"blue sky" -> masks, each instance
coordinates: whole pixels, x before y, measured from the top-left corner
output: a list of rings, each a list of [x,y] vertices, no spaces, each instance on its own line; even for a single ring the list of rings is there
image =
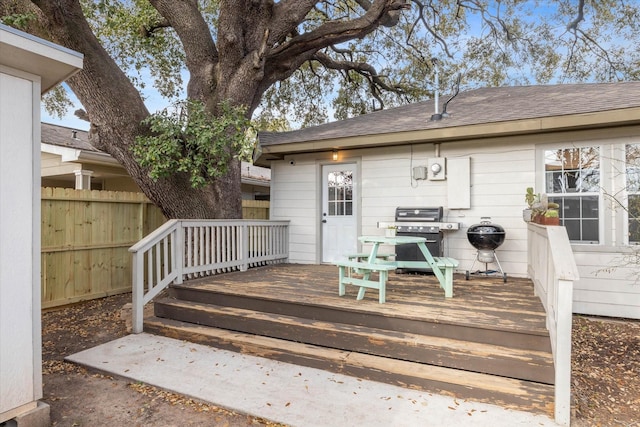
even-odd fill
[[[43,104],[41,107],[41,121],[45,123],[49,123],[68,127],[80,130],[89,130],[89,123],[79,119],[73,114],[75,110],[82,108],[81,104],[70,90],[67,90],[70,98],[74,105],[72,108],[70,108],[66,115],[62,118],[51,116],[45,109]]]
[[[45,109],[43,105],[41,108],[41,122],[58,125],[80,130],[89,130],[89,123],[76,117],[73,113],[78,109],[84,108],[80,102],[69,88],[65,84],[70,100],[73,102],[74,106],[70,108],[65,116],[61,118],[50,115]],[[170,102],[163,98],[150,85],[143,91],[143,95],[145,98],[145,104],[152,113],[167,107]],[[183,76],[183,82],[187,81],[188,77],[188,73],[185,72],[187,75]]]

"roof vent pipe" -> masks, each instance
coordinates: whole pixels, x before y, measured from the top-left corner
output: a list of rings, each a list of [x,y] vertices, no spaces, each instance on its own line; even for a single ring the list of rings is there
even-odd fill
[[[434,111],[434,115],[440,114],[439,113],[439,68],[437,64],[437,61],[434,57],[432,60],[435,70],[435,96]]]
[[[443,116],[439,112],[439,72],[438,61],[436,58],[432,58],[432,63],[434,67],[435,73],[435,86],[434,109],[434,114],[430,118],[431,121],[437,121],[441,120]]]

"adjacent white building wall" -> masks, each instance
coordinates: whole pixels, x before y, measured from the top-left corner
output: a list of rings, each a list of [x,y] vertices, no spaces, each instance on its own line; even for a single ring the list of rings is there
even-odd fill
[[[82,65],[82,55],[0,24],[0,424],[32,411],[31,415],[39,413],[33,423],[48,424],[48,410],[36,401],[42,397],[40,263],[40,127],[40,98],[42,94],[79,70]]]
[[[39,138],[39,121],[35,127],[34,121],[39,119],[39,105],[40,87],[38,78],[9,70],[0,66],[0,201],[0,304],[0,423],[22,412],[35,408],[37,399],[42,398],[41,357],[41,335],[39,318],[40,314],[39,271],[40,263],[39,194],[35,194],[34,189],[38,187],[39,175],[39,165],[34,156],[34,138]]]

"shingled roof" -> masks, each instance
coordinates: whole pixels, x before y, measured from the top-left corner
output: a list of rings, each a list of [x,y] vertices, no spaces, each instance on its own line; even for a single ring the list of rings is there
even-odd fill
[[[477,125],[486,125],[508,122],[586,114],[640,107],[640,82],[629,82],[590,84],[575,84],[484,88],[462,92],[450,101],[447,107],[448,117],[438,121],[431,120],[431,116],[435,113],[433,100],[408,105],[375,112],[349,119],[289,132],[259,132],[260,145],[263,149],[285,144],[289,144],[405,132],[425,131]],[[441,97],[441,108],[448,97]],[[640,123],[640,115],[635,118]]]
[[[49,144],[74,149],[99,153],[103,153],[88,143],[88,132],[82,130],[78,130],[66,127],[45,123],[41,123],[41,139],[42,143]]]

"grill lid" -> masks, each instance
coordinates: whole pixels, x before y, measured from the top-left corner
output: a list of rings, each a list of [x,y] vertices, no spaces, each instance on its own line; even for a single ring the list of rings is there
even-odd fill
[[[442,222],[443,214],[443,207],[398,207],[396,210],[395,220],[399,222],[420,222],[424,221],[433,222]]]
[[[483,218],[479,224],[475,224],[469,227],[467,231],[467,237],[472,246],[479,250],[493,250],[500,246],[504,242],[506,235],[505,229],[501,226]]]

